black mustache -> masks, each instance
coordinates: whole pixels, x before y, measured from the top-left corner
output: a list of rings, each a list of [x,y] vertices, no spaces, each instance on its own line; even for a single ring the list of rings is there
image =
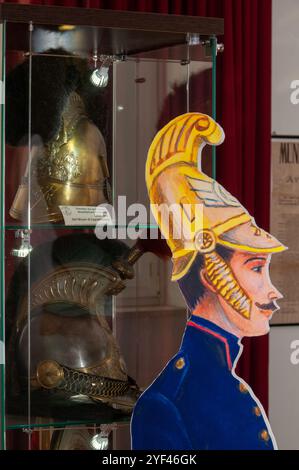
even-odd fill
[[[277,310],[278,307],[277,306],[274,302],[272,302],[265,304],[260,304],[256,302],[256,306],[261,309],[264,310],[271,310],[273,311]]]

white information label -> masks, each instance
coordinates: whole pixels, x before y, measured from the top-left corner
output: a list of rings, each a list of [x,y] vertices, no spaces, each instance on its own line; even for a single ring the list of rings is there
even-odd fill
[[[113,225],[112,219],[110,214],[108,210],[104,205],[94,206],[74,206],[60,205],[59,207],[62,213],[64,219],[65,225],[71,226],[78,225],[87,225],[94,226],[99,224],[106,225]]]

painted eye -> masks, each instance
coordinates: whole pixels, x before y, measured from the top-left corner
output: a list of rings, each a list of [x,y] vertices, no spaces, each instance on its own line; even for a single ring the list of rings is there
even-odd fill
[[[261,266],[256,266],[251,269],[256,272],[261,273],[263,266],[259,265]]]

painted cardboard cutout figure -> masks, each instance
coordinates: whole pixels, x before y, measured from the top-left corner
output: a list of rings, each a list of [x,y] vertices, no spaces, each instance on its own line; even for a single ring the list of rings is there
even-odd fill
[[[277,308],[276,300],[283,297],[271,283],[269,275],[269,266],[272,253],[283,251],[287,248],[268,233],[257,227],[254,220],[240,203],[219,184],[201,171],[201,151],[205,144],[218,145],[224,141],[224,131],[210,116],[197,113],[188,113],[174,119],[157,134],[149,149],[146,167],[146,181],[154,215],[172,252],[173,265],[172,280],[177,281],[192,315],[187,323],[180,349],[157,378],[140,397],[135,407],[131,423],[132,449],[252,449],[271,450],[277,446],[263,407],[247,384],[235,374],[234,370],[242,349],[240,339],[244,336],[257,336],[269,333],[269,319]],[[165,211],[165,207],[172,208],[171,212]]]

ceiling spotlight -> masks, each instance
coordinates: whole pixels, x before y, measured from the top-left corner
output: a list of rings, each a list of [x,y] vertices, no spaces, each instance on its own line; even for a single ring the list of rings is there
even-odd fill
[[[113,62],[113,57],[111,56],[102,56],[102,55],[98,58],[96,52],[93,56],[94,65],[94,69],[91,75],[90,79],[93,85],[100,88],[103,88],[107,86],[109,79],[109,68]],[[102,62],[100,67],[97,67],[97,63],[99,59]]]
[[[91,83],[97,87],[103,88],[107,86],[109,78],[108,71],[109,73],[109,66],[105,66],[103,65],[99,68],[97,68],[92,72],[91,77]]]
[[[92,84],[97,87],[102,88],[106,87],[108,83],[109,79],[109,69],[111,65],[115,62],[121,62],[126,60],[126,56],[122,54],[120,55],[103,55],[97,56],[97,50],[95,49],[93,54],[92,59],[94,63],[94,68],[91,74],[90,79]],[[98,68],[98,61],[102,63]]]
[[[107,434],[101,432],[100,434],[96,434],[92,437],[91,441],[90,445],[91,444],[92,449],[97,450],[107,450],[109,445],[109,439]]]
[[[15,239],[20,238],[20,242],[19,246],[12,249],[11,251],[11,255],[17,257],[23,258],[27,257],[32,250],[32,246],[30,244],[30,238],[31,230],[25,229],[20,229],[15,232]]]

